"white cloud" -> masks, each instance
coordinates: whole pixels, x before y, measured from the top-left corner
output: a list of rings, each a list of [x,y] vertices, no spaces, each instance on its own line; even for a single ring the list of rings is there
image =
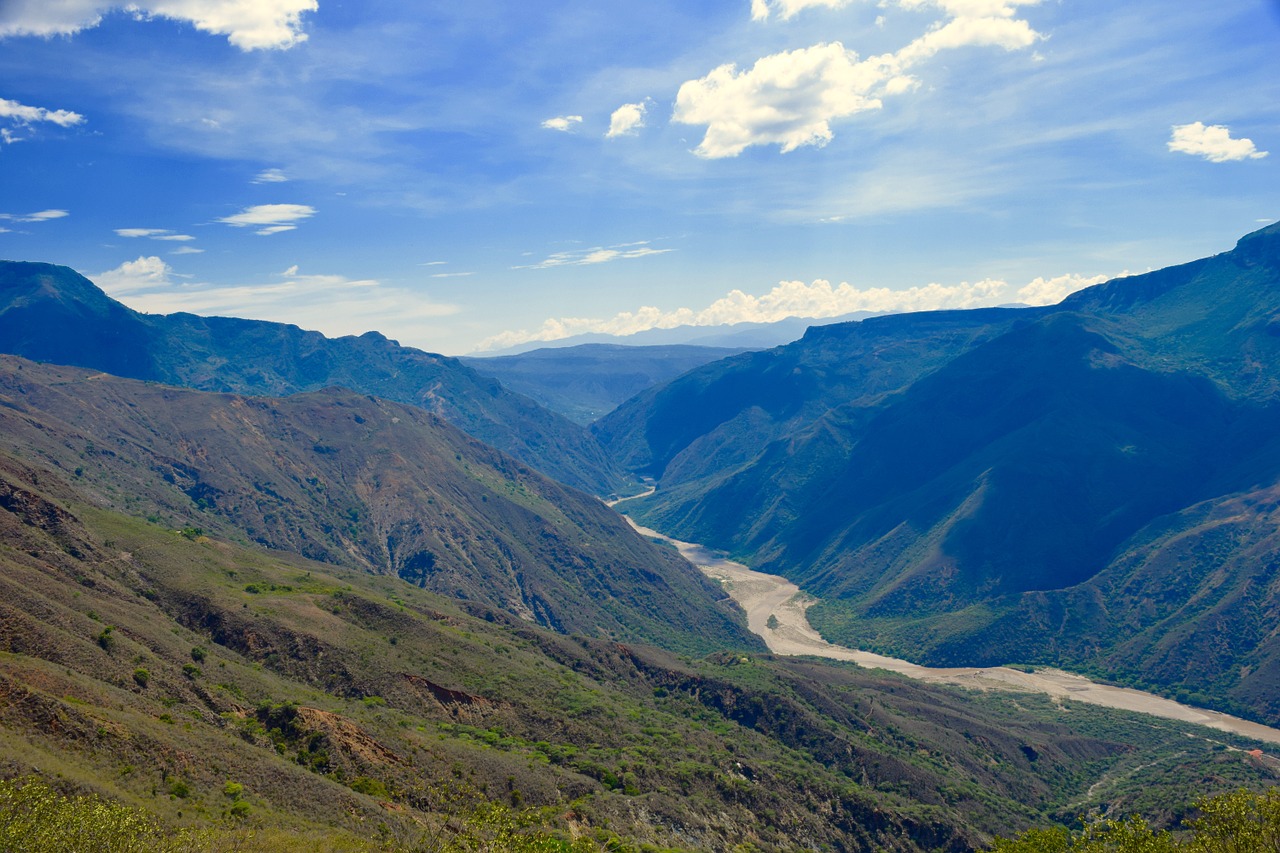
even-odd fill
[[[767,56],[757,61],[750,70],[739,73],[733,64],[722,65],[703,78],[684,83],[678,91],[673,121],[686,124],[707,125],[706,135],[694,151],[702,158],[734,157],[750,145],[778,143],[785,153],[803,145],[823,145],[832,138],[829,121],[881,106],[880,100],[871,93],[891,76],[881,60],[858,61],[858,55],[836,42]]]
[[[261,283],[227,286],[179,281],[182,277],[161,258],[151,256],[129,261],[116,268],[90,277],[105,291],[135,309],[149,313],[188,312],[206,316],[230,316],[290,323],[332,335],[361,334],[372,329],[407,340],[418,338],[429,346],[431,323],[460,312],[457,305],[433,302],[414,289],[390,286],[374,279],[352,279],[339,275],[303,274],[296,264]]]
[[[69,215],[68,211],[55,209],[51,209],[28,214],[0,214],[0,219],[16,222],[29,223],[42,222],[62,218]]]
[[[270,168],[258,173],[250,182],[256,184],[269,183],[279,183],[286,182],[290,180],[280,168]]]
[[[1047,279],[1038,277],[1015,292],[1013,302],[1036,306],[1057,304],[1071,294],[1084,288],[1129,275],[1127,271],[1115,276],[1101,275],[1087,277],[1076,274],[1066,274]]]
[[[777,12],[784,21],[793,17],[803,10],[810,7],[823,7],[835,9],[848,5],[851,0],[751,0],[751,15],[753,20],[765,21],[773,10]]]
[[[149,238],[154,240],[176,242],[185,242],[195,240],[195,236],[177,233],[167,229],[135,228],[114,229],[118,236],[129,238]]]
[[[301,15],[318,9],[318,0],[136,0],[126,3],[95,0],[9,0],[0,7],[0,37],[20,35],[69,35],[98,25],[105,13],[116,9],[130,12],[140,19],[160,17],[189,23],[207,33],[227,36],[229,41],[242,50],[267,49],[286,49],[306,40],[307,36],[302,30]]]
[[[75,112],[61,109],[53,110],[25,105],[13,100],[0,98],[0,119],[7,119],[17,124],[25,126],[41,122],[51,123],[65,128],[81,124],[86,121],[84,116]],[[18,141],[7,129],[3,137],[5,142]]]
[[[1007,50],[1026,48],[1042,37],[1025,21],[1015,17],[1018,6],[1034,4],[1039,0],[895,0],[906,9],[935,8],[947,16],[897,52],[862,59],[838,41],[761,57],[749,70],[739,71],[735,64],[723,64],[702,78],[686,81],[678,90],[672,122],[707,126],[706,134],[693,153],[705,158],[734,157],[751,145],[778,144],[784,154],[806,145],[823,146],[833,138],[830,122],[882,107],[882,97],[901,95],[919,87],[919,82],[908,73],[912,67],[944,50],[970,46],[1001,47]],[[787,15],[809,5],[833,5],[819,0],[773,0],[773,6]],[[771,7],[763,0],[753,0],[753,16],[766,15]]]
[[[626,260],[666,253],[674,250],[668,249],[657,249],[650,247],[646,241],[608,247],[595,247],[587,249],[554,253],[541,262],[513,267],[513,269],[541,269],[570,266],[581,266],[599,264],[619,260]]]
[[[295,223],[313,216],[317,210],[309,205],[287,204],[266,204],[249,207],[237,214],[219,219],[218,221],[235,227],[244,227],[261,226],[255,233],[264,236],[297,229]]]
[[[565,116],[560,116],[548,119],[541,123],[541,128],[566,132],[570,131],[574,125],[580,124],[583,120],[583,117],[579,115],[569,115]]]
[[[644,120],[647,109],[647,102],[639,102],[625,104],[616,109],[611,115],[610,127],[605,136],[611,138],[634,134],[641,128],[645,126]]]
[[[666,311],[649,305],[608,318],[549,318],[537,330],[508,331],[484,340],[476,347],[479,352],[534,341],[552,341],[588,332],[624,336],[652,329],[666,329],[681,326],[716,326],[747,322],[770,323],[794,317],[814,319],[830,318],[857,312],[894,313],[946,309],[963,309],[997,305],[1013,301],[1034,305],[1054,304],[1072,292],[1112,278],[1108,276],[1087,277],[1073,274],[1047,279],[1040,277],[1010,294],[1010,285],[1003,280],[989,279],[949,286],[935,283],[899,290],[881,287],[859,288],[845,282],[833,286],[828,280],[816,280],[809,284],[799,281],[783,281],[760,297],[735,289],[702,309],[682,308]]]
[[[110,295],[117,298],[146,291],[173,286],[171,276],[173,272],[172,268],[160,258],[155,256],[141,256],[133,261],[126,261],[117,268],[99,274],[93,278],[96,284]]]
[[[1257,150],[1253,141],[1246,138],[1232,139],[1228,127],[1221,125],[1207,126],[1198,121],[1190,124],[1172,126],[1172,137],[1167,144],[1168,150],[1202,157],[1210,162],[1219,163],[1251,159],[1259,159],[1267,156],[1269,152]]]
[[[172,255],[186,255],[203,253],[206,250],[189,246],[182,246],[169,253]]]

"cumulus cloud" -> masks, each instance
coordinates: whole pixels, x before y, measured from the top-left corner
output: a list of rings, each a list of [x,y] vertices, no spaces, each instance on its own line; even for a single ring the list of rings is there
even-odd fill
[[[692,326],[730,325],[744,322],[769,323],[791,318],[822,319],[860,312],[889,313],[984,307],[1015,301],[1030,305],[1054,304],[1078,289],[1107,280],[1110,276],[1084,276],[1069,274],[1048,279],[1038,278],[1014,291],[1005,280],[992,279],[949,285],[935,283],[898,290],[881,287],[859,288],[844,281],[837,286],[822,278],[809,284],[799,281],[783,281],[759,297],[736,289],[701,309],[683,307],[667,311],[649,305],[608,318],[549,318],[537,329],[504,332],[480,342],[477,351],[502,348],[533,341],[551,341],[586,333],[597,333],[624,336],[648,330]]]
[[[48,221],[65,217],[69,215],[67,210],[51,209],[27,214],[0,214],[0,220],[10,221],[24,223],[34,223]]]
[[[316,213],[316,209],[308,205],[290,204],[266,204],[249,207],[237,214],[222,218],[218,221],[234,227],[258,227],[257,234],[266,236],[296,229],[296,223],[312,216]]]
[[[172,268],[160,258],[155,256],[141,256],[134,260],[125,262],[118,267],[94,276],[95,283],[111,296],[119,298],[139,293],[173,286]]]
[[[1008,51],[1027,47],[1042,37],[1025,21],[1015,17],[1018,6],[1034,4],[1039,0],[895,0],[906,9],[933,8],[946,16],[897,52],[864,58],[837,41],[762,57],[748,70],[739,70],[736,64],[721,65],[702,78],[686,81],[678,90],[672,122],[708,127],[694,153],[705,158],[734,157],[751,145],[778,144],[783,154],[807,145],[823,146],[833,138],[831,122],[881,107],[883,97],[900,95],[918,88],[918,81],[909,73],[914,66],[942,51],[968,46],[1002,47]],[[762,0],[755,0],[752,12],[766,15],[774,7],[785,16],[820,0],[773,0],[772,6]]]
[[[256,184],[269,183],[277,183],[286,182],[290,180],[280,168],[270,168],[258,173],[250,182]]]
[[[301,15],[318,9],[318,0],[136,0],[126,3],[97,0],[9,0],[0,7],[0,37],[19,35],[68,35],[99,25],[105,12],[123,10],[142,20],[159,17],[189,23],[205,33],[226,36],[231,44],[245,51],[260,49],[286,49],[306,40],[307,36],[302,30]]]
[[[641,128],[645,126],[644,120],[647,109],[647,102],[639,102],[625,104],[616,109],[611,115],[610,127],[606,134],[607,138],[613,138],[626,135],[633,135]]]
[[[620,260],[626,260],[666,253],[674,250],[668,249],[656,249],[650,246],[647,241],[635,242],[611,247],[595,247],[587,249],[567,251],[554,253],[544,260],[534,264],[516,266],[512,269],[541,269],[570,266],[580,266],[600,264]]]
[[[435,302],[413,289],[390,286],[374,279],[353,279],[339,275],[301,273],[297,264],[253,284],[227,286],[187,281],[160,257],[144,256],[90,277],[105,291],[135,309],[149,313],[189,312],[204,315],[231,316],[295,324],[331,335],[361,334],[375,329],[395,338],[418,339],[428,345],[430,323],[459,312],[457,305]]]
[[[560,116],[548,119],[541,123],[541,128],[566,132],[570,131],[575,125],[580,124],[583,120],[582,115],[568,115],[566,116]]]
[[[1172,126],[1172,137],[1167,144],[1168,150],[1202,157],[1210,162],[1219,163],[1251,159],[1259,159],[1268,155],[1268,151],[1259,151],[1252,140],[1245,138],[1233,139],[1228,128],[1222,125],[1207,126],[1198,121],[1190,124]]]
[[[804,9],[812,7],[825,7],[835,9],[848,5],[851,0],[751,0],[751,15],[753,20],[763,21],[768,19],[771,12],[777,12],[784,21],[792,18]]]
[[[825,145],[833,136],[828,122],[882,106],[873,91],[890,76],[881,60],[859,61],[857,54],[837,42],[767,56],[757,61],[750,70],[739,72],[734,64],[722,65],[703,78],[684,83],[678,90],[673,122],[708,126],[704,137],[694,152],[705,158],[733,157],[752,145],[778,143],[785,153],[804,145]]]

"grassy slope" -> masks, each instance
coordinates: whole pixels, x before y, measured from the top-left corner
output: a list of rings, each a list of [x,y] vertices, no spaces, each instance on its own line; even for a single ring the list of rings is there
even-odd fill
[[[90,506],[61,473],[0,455],[0,650],[0,739],[6,776],[37,770],[61,785],[143,805],[174,825],[232,822],[226,782],[243,785],[249,826],[307,833],[329,826],[322,848],[354,836],[414,839],[437,816],[486,800],[550,810],[541,819],[552,827],[686,849],[725,849],[748,840],[766,849],[967,849],[993,834],[1015,832],[1040,818],[1103,803],[1161,813],[1161,803],[1189,801],[1193,793],[1265,782],[1269,774],[1238,752],[1225,751],[1219,734],[1083,706],[1060,709],[1037,697],[989,698],[921,686],[883,673],[734,652],[695,660],[648,648],[553,634],[504,615],[448,600],[400,582],[172,530]],[[1144,765],[1142,787],[1128,780]]]
[[[281,399],[202,393],[0,357],[0,427],[4,444],[72,474],[81,488],[107,505],[182,527],[202,528],[331,563],[393,575],[429,589],[475,601],[555,628],[704,652],[724,647],[761,648],[735,609],[721,602],[723,593],[686,562],[641,538],[598,500],[558,484],[467,436],[423,410],[336,390]]]

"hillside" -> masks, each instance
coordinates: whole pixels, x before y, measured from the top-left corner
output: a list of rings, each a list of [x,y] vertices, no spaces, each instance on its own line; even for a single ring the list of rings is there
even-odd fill
[[[336,386],[420,407],[439,415],[471,435],[576,488],[604,496],[616,490],[623,482],[592,437],[581,427],[478,374],[455,359],[404,347],[375,332],[333,339],[286,324],[185,314],[143,315],[119,304],[75,271],[56,265],[0,261],[0,351],[39,361],[90,368],[129,378],[168,383],[200,390],[275,396]]]
[[[917,685],[889,674],[737,651],[695,660],[640,646],[552,633],[478,603],[446,599],[393,577],[370,575],[148,522],[100,507],[82,475],[4,451],[0,464],[0,764],[5,776],[38,772],[64,789],[95,792],[154,813],[167,825],[215,829],[211,849],[407,849],[488,826],[489,833],[530,827],[603,850],[724,850],[743,843],[770,850],[974,850],[992,836],[1096,806],[1141,811],[1159,823],[1174,819],[1167,806],[1209,792],[1267,784],[1270,772],[1216,732],[1083,706],[1058,707],[1037,697],[997,698]]]
[[[646,389],[670,380],[691,369],[742,351],[736,348],[684,345],[650,346],[631,346],[600,344],[585,344],[571,347],[538,349],[518,355],[458,359],[482,375],[498,379],[505,387],[524,395],[580,424],[589,424]]]
[[[720,590],[679,557],[644,540],[598,500],[561,485],[469,437],[429,412],[336,389],[278,399],[198,392],[0,356],[0,448],[66,472],[95,504],[158,520],[173,529],[196,529],[302,555],[331,564],[396,576],[415,585],[496,609],[559,630],[703,652],[723,647],[756,648],[760,645]]]
[[[1274,536],[1272,496],[1280,479],[1280,411],[1276,398],[1280,351],[1273,318],[1280,312],[1280,226],[1243,237],[1234,251],[1182,266],[1098,285],[1051,309],[907,315],[812,331],[802,341],[772,352],[707,366],[625,405],[598,425],[598,434],[630,468],[658,479],[658,492],[633,510],[658,530],[732,551],[760,570],[785,575],[826,600],[811,615],[829,638],[936,664],[1056,663],[1121,678],[1275,722],[1280,711],[1280,672],[1275,671],[1279,543]],[[677,411],[713,413],[680,422]]]

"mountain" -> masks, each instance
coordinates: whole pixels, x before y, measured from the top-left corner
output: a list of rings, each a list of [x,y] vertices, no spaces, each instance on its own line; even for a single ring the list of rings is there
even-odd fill
[[[791,317],[771,322],[744,322],[711,326],[687,325],[664,329],[656,328],[625,335],[614,335],[602,333],[586,333],[552,341],[533,341],[499,350],[471,354],[471,357],[486,358],[524,354],[537,349],[576,347],[591,344],[638,347],[657,346],[699,346],[738,349],[764,349],[788,343],[800,338],[808,328],[861,319],[874,316],[873,312],[860,311],[834,317],[818,318]]]
[[[605,344],[584,344],[570,347],[536,349],[523,354],[482,358],[467,357],[458,359],[482,375],[498,379],[505,387],[526,396],[580,424],[589,424],[647,388],[667,381],[691,369],[742,351],[734,348],[684,345],[650,346],[628,346]]]
[[[635,534],[618,515],[597,500],[559,484],[466,435],[431,412],[338,389],[274,398],[196,392],[71,368],[42,365],[8,356],[0,358],[0,429],[2,446],[70,473],[94,503],[162,520],[173,529],[199,529],[363,571],[397,576],[410,583],[497,609],[557,630],[706,652],[724,647],[759,648],[736,608],[726,609],[723,592],[682,559]]]
[[[943,665],[1052,661],[1270,720],[1280,719],[1279,549],[1273,496],[1280,487],[1280,225],[1241,238],[1233,252],[1088,289],[1051,308],[905,315],[816,330],[789,347],[709,365],[629,402],[597,425],[597,433],[626,466],[658,479],[658,492],[633,510],[658,530],[733,551],[763,571],[786,575],[824,600],[810,614],[828,637]]]
[[[1193,726],[1033,696],[1008,698],[916,684],[893,674],[735,650],[692,659],[645,646],[553,633],[480,602],[447,598],[404,582],[135,517],[149,506],[125,490],[127,472],[150,483],[129,434],[88,451],[80,473],[57,463],[69,436],[6,393],[6,446],[0,450],[0,762],[6,778],[35,775],[67,794],[91,793],[152,815],[170,832],[191,831],[180,849],[366,851],[443,849],[726,850],[745,844],[768,850],[971,851],[1046,819],[1071,820],[1083,810],[1138,811],[1163,825],[1176,818],[1169,806],[1203,794],[1270,784],[1266,763],[1242,751],[1255,745]],[[167,396],[179,418],[191,393],[65,371],[63,391],[101,382],[93,413],[113,399],[148,422],[146,393]],[[128,513],[103,506],[107,470],[119,471],[116,500]],[[283,423],[288,406],[226,397],[232,408],[262,405]],[[25,802],[6,781],[0,809]],[[342,396],[332,416],[349,416],[357,401]],[[24,819],[55,813],[47,796]],[[31,444],[11,441],[20,420]],[[281,458],[280,486],[291,465]]]
[[[335,386],[429,409],[475,437],[514,456],[565,483],[596,494],[610,494],[623,482],[592,437],[580,426],[541,407],[453,359],[402,346],[375,332],[333,339],[291,325],[186,314],[144,315],[122,306],[74,271],[53,264],[0,261],[0,351],[46,362],[90,368],[121,376],[211,391],[280,395]]]

